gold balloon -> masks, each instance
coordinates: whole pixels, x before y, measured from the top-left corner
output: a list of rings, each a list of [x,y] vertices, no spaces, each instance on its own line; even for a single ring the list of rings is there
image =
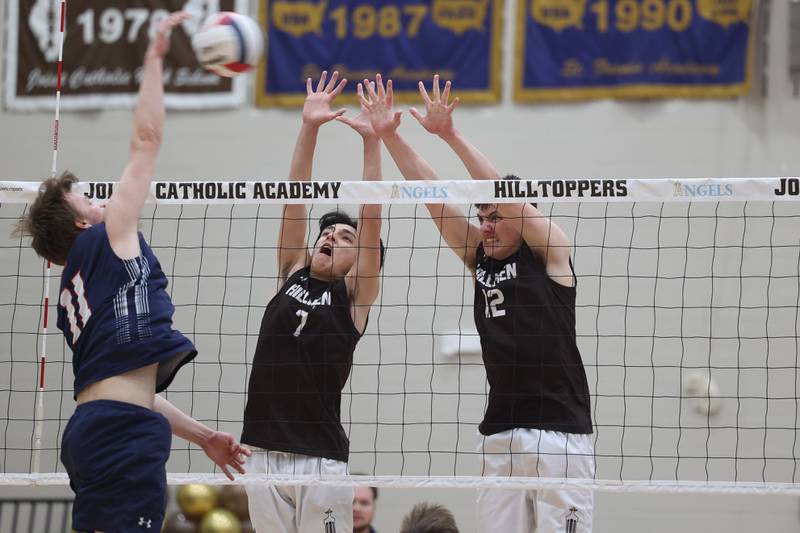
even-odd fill
[[[181,512],[176,512],[169,515],[162,526],[162,533],[198,533],[197,524],[191,521]]]
[[[219,500],[220,506],[232,512],[241,520],[249,520],[248,499],[245,487],[239,485],[223,485],[220,491],[220,496]]]
[[[232,513],[224,509],[215,509],[204,516],[200,526],[200,533],[241,533],[241,529],[239,519]]]
[[[197,484],[188,484],[180,487],[177,492],[177,503],[181,510],[189,519],[198,520],[217,506],[217,489],[209,485]]]

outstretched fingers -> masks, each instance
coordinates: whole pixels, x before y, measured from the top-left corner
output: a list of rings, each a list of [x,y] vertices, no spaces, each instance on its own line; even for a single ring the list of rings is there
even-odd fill
[[[448,111],[452,112],[458,106],[460,102],[460,98],[456,97],[446,108]]]
[[[449,102],[450,93],[451,89],[451,82],[448,80],[445,84],[444,90],[442,94],[442,102],[443,102],[445,106],[447,106]]]
[[[158,26],[157,31],[165,35],[168,35],[169,31],[180,24],[184,21],[190,18],[190,14],[185,11],[179,11],[171,14],[165,19],[160,22]]]
[[[386,99],[388,107],[392,108],[393,106],[393,83],[391,79],[387,81],[386,95]]]
[[[420,81],[419,80],[418,85],[419,92],[422,98],[426,105],[427,106],[429,106],[433,104],[432,100],[431,100],[425,87],[424,82]]]
[[[377,87],[377,96],[381,98],[382,100],[385,95],[385,91],[383,83],[381,74],[377,73],[379,74],[376,74],[376,78],[375,82]]]
[[[336,83],[338,79],[339,75],[338,71],[334,71],[330,79],[326,85],[324,91],[327,93],[332,93],[336,87]]]
[[[401,122],[402,111],[396,111],[394,114],[393,120],[395,127],[399,126]]]
[[[348,79],[344,78],[343,78],[330,93],[332,96],[334,98],[340,94],[344,89],[347,84]]]
[[[377,97],[376,88],[377,83],[371,82],[366,78],[363,83],[367,91],[368,97],[368,101],[371,105],[376,101]]]
[[[325,84],[327,77],[327,71],[323,71],[320,77],[316,90],[316,92],[321,92],[324,90]]]

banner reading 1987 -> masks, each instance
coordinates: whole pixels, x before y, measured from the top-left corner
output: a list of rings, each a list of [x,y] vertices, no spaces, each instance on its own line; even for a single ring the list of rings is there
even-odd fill
[[[516,101],[569,100],[600,98],[730,97],[746,94],[750,87],[753,33],[750,27],[753,0],[519,0],[516,37],[518,54],[516,58],[514,97]]]
[[[396,99],[400,101],[418,100],[417,83],[422,80],[429,84],[434,73],[453,82],[453,93],[465,102],[497,102],[500,97],[500,65],[503,0],[261,0],[261,18],[268,40],[265,62],[261,65],[257,83],[257,104],[263,106],[287,106],[302,105],[305,95],[305,79],[318,78],[323,70],[337,70],[352,83],[339,102],[355,102],[355,83],[378,73],[394,82]]]

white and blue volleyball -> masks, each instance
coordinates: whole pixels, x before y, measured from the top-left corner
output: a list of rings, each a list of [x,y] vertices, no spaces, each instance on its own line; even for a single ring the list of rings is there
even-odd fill
[[[224,77],[232,77],[250,71],[257,65],[263,50],[263,34],[257,23],[248,16],[232,12],[219,12],[209,16],[201,28],[192,39],[192,44],[200,64],[206,69]]]

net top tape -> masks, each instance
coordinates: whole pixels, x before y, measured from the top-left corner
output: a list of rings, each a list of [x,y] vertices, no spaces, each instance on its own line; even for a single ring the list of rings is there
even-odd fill
[[[410,489],[417,488],[480,488],[564,490],[587,489],[603,492],[632,493],[694,493],[698,494],[800,495],[800,484],[757,482],[727,482],[636,480],[600,480],[568,478],[495,477],[453,476],[371,476],[367,475],[339,476],[328,476],[264,474],[249,474],[237,477],[233,483],[222,474],[204,473],[187,474],[167,473],[167,480],[169,485],[182,485],[196,483],[215,485],[227,485],[231,484],[261,486],[285,485],[292,486],[363,486]],[[20,474],[0,474],[0,486],[63,486],[69,484],[69,479],[65,473],[35,474]]]
[[[800,201],[800,177],[767,177],[763,178],[672,178],[638,179],[599,178],[507,180],[367,181],[325,181],[295,182],[266,180],[262,181],[157,181],[152,183],[148,203],[159,204],[352,204],[501,203],[530,202],[554,203],[577,202],[660,202],[733,202],[756,201]],[[0,181],[0,203],[30,203],[35,198],[40,181]],[[74,191],[85,194],[91,200],[101,202],[108,200],[113,192],[115,183],[104,180],[78,183]]]

